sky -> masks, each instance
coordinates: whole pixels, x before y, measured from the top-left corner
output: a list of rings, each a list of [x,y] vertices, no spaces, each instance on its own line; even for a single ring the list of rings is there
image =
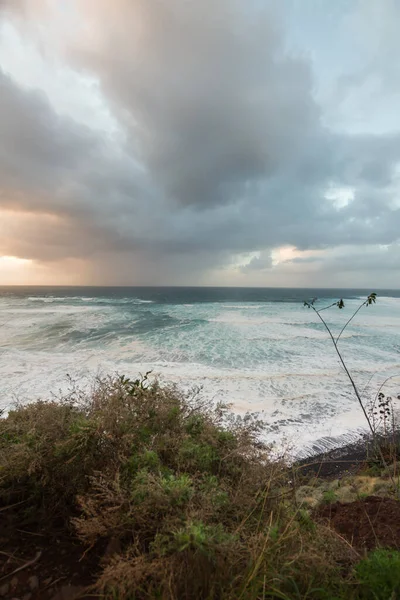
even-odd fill
[[[0,0],[0,284],[101,285],[199,285],[400,288],[400,0],[117,0]]]

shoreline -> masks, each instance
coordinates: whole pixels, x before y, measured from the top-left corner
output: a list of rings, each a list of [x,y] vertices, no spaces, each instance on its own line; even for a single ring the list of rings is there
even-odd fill
[[[300,469],[302,475],[313,475],[324,478],[343,476],[348,473],[356,471],[366,460],[368,456],[368,451],[372,442],[371,435],[364,434],[358,441],[341,446],[324,452],[320,452],[299,460],[294,463],[294,467]]]
[[[341,446],[325,452],[316,453],[295,462],[293,466],[301,471],[301,475],[313,475],[323,478],[340,478],[348,474],[354,474],[367,460],[372,453],[373,440],[371,434],[363,434],[358,441]],[[388,441],[380,436],[377,436],[377,440],[382,444]],[[400,429],[395,432],[397,443],[400,438]]]

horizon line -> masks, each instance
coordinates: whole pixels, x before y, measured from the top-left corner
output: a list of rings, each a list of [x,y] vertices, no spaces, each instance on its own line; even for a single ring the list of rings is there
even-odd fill
[[[238,286],[192,285],[137,285],[129,284],[127,285],[95,284],[11,284],[0,284],[0,288],[73,288],[114,288],[129,289],[136,288],[159,289],[161,288],[168,289],[174,288],[179,289],[258,289],[283,289],[308,289],[331,290],[358,290],[367,291],[372,288],[358,287],[338,286],[334,287],[316,286]],[[382,287],[373,289],[388,291],[394,291],[399,292],[400,288],[393,288]]]

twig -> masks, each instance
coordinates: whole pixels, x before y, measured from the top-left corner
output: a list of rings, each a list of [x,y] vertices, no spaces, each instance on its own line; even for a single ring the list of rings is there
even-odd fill
[[[349,319],[343,327],[336,339],[336,343],[338,342],[342,334],[348,325],[361,309],[363,306],[367,305],[368,300],[367,300],[363,302]]]
[[[50,582],[43,590],[44,591],[50,588],[51,587],[53,587],[62,580],[67,578],[65,577],[67,576],[62,576],[55,580]]]
[[[366,516],[369,523],[372,531],[375,538],[376,546],[378,546],[380,545],[379,540],[377,536],[376,532],[370,517],[367,511],[364,506],[365,517]],[[382,500],[383,502],[383,497]],[[379,512],[378,513],[379,515]]]
[[[399,375],[394,375],[387,377],[380,386],[375,396],[373,407],[375,407],[378,397],[379,394],[388,381],[395,379],[399,377]]]
[[[375,440],[375,432],[371,423],[368,415],[362,401],[360,394],[352,376],[349,371],[344,361],[338,348],[337,343],[329,327],[326,322],[315,307],[311,305],[311,307],[318,316],[324,325],[330,336],[337,354],[342,365],[350,381],[356,396],[361,407],[370,429],[374,440]]]
[[[21,533],[31,535],[33,536],[48,537],[44,534],[43,534],[36,532],[31,532],[24,530],[17,529],[16,531],[20,532]]]
[[[335,536],[342,540],[357,556],[359,558],[361,558],[361,554],[354,548],[350,542],[333,528],[333,527],[325,525],[321,525]]]
[[[27,500],[26,500],[16,503],[0,508],[0,512],[2,512],[9,509],[13,508],[27,502]]]
[[[10,559],[16,560],[20,560],[22,559],[17,559],[14,554],[10,554],[6,552],[2,551],[0,551],[0,555],[2,555],[8,557]]]
[[[1,581],[14,575],[18,572],[27,568],[31,566],[37,562],[41,556],[42,555],[42,551],[38,551],[35,557],[34,558],[23,565],[17,568],[12,572],[0,578],[0,582]]]
[[[388,466],[381,448],[376,439],[376,431],[364,406],[360,393],[352,376],[344,360],[338,347],[338,340],[345,329],[350,322],[363,306],[367,306],[372,303],[375,303],[376,294],[370,294],[366,300],[361,304],[344,326],[336,339],[335,339],[330,328],[324,319],[320,314],[321,311],[336,305],[342,309],[344,305],[343,300],[341,300],[321,309],[317,310],[314,305],[314,300],[310,302],[305,302],[303,303],[315,312],[327,331],[330,337],[341,364],[347,375],[353,388],[355,394],[371,432],[375,448],[378,450],[383,465],[387,470]],[[392,476],[389,475],[394,486],[396,488],[395,482]]]

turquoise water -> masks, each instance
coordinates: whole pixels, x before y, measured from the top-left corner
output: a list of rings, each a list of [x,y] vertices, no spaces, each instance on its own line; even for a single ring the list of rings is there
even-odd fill
[[[352,436],[363,427],[362,417],[326,332],[314,313],[303,306],[302,300],[318,296],[318,306],[323,306],[343,296],[346,305],[343,311],[333,308],[322,313],[337,333],[368,292],[360,290],[334,290],[191,288],[0,288],[0,406],[7,407],[16,399],[25,402],[65,390],[68,384],[67,374],[85,385],[98,373],[120,372],[132,377],[151,369],[161,380],[176,383],[185,389],[202,385],[204,396],[212,401],[221,400],[232,403],[234,411],[242,413],[248,410],[261,413],[267,421],[266,437],[299,450],[314,444],[317,448],[336,444]],[[385,377],[400,375],[400,291],[381,291],[376,306],[363,308],[341,338],[341,349],[368,403]],[[388,391],[400,390],[400,378],[388,381]]]

